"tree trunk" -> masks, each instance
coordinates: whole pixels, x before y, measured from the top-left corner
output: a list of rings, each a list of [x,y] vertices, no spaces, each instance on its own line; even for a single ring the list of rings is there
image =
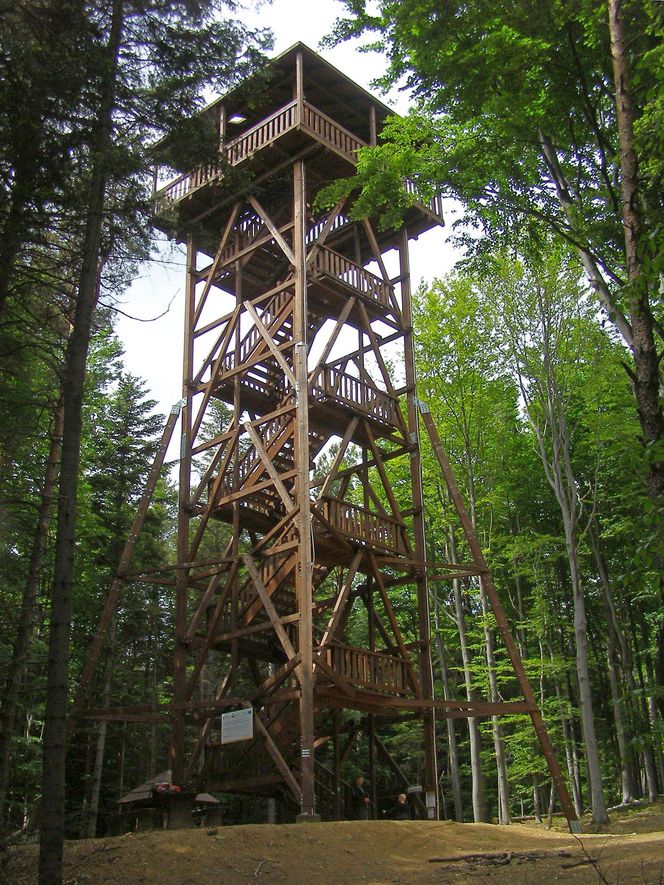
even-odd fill
[[[621,0],[608,0],[608,17],[614,80],[616,112],[617,117],[622,209],[629,288],[630,317],[633,335],[634,372],[632,376],[644,447],[655,453],[649,460],[647,486],[650,497],[658,502],[664,492],[664,458],[652,448],[664,435],[664,420],[659,390],[660,386],[659,360],[654,338],[653,318],[649,302],[649,282],[643,271],[640,250],[642,234],[636,152],[633,133],[634,113]]]
[[[539,780],[537,773],[533,773],[532,777],[533,791],[532,789],[533,801],[533,814],[538,823],[542,822],[541,813],[541,800]]]
[[[69,687],[69,653],[78,481],[85,373],[93,313],[97,298],[101,238],[106,187],[110,171],[110,147],[112,143],[112,122],[123,21],[123,0],[114,0],[107,51],[106,77],[101,91],[97,129],[94,135],[85,233],[74,320],[66,354],[63,391],[64,399],[64,421],[54,571],[50,618],[48,671],[43,753],[43,786],[40,833],[39,885],[59,885],[62,881],[62,861],[65,830],[65,785],[66,727]]]
[[[12,740],[16,726],[16,713],[18,698],[36,623],[36,610],[39,584],[51,517],[60,453],[63,419],[63,404],[61,399],[56,406],[49,453],[47,461],[35,535],[32,548],[29,566],[23,593],[15,641],[11,659],[8,666],[4,693],[0,710],[0,843],[2,840],[2,825],[6,805]]]
[[[451,718],[446,718],[450,775],[453,797],[455,821],[463,822],[464,818],[458,745],[455,727],[455,720]],[[439,613],[439,601],[437,591],[434,587],[433,596],[433,612],[436,644],[438,653],[444,699],[449,701],[452,697],[450,687],[446,656],[442,638]]]
[[[82,829],[82,837],[92,839],[96,837],[103,770],[108,724],[107,720],[101,720],[97,726],[97,736],[93,768],[90,789],[90,797],[87,812]],[[108,659],[106,664],[102,697],[102,707],[106,708],[110,706],[111,691],[114,661],[116,623],[114,619],[110,632],[108,650]]]
[[[588,656],[587,625],[585,603],[578,564],[576,541],[569,514],[563,514],[565,529],[565,539],[571,579],[574,604],[574,630],[576,649],[576,666],[579,694],[579,702],[591,793],[592,821],[595,826],[604,825],[609,821],[603,792],[602,777],[597,740],[595,731]]]
[[[561,723],[568,775],[572,789],[572,794],[576,813],[580,818],[583,810],[582,806],[578,760],[576,753],[574,729],[570,719],[564,712],[564,705],[563,690],[558,679],[554,677],[554,688],[558,702],[560,711],[559,715]],[[548,642],[549,657],[553,660],[554,656],[552,646]]]
[[[633,335],[631,326],[618,305],[601,272],[594,257],[587,246],[577,243],[577,250],[588,279],[600,302],[627,344],[631,348],[633,344]],[[570,225],[574,230],[576,207],[570,191],[569,184],[560,166],[556,150],[548,135],[539,130],[538,135],[543,157],[555,188],[559,204]]]
[[[542,376],[535,394],[529,391],[523,375],[524,367],[519,364],[519,384],[526,403],[526,407],[537,441],[544,472],[557,501],[563,523],[565,543],[573,600],[573,613],[579,702],[591,793],[592,822],[598,827],[608,822],[595,729],[589,669],[586,609],[578,557],[578,523],[580,506],[577,493],[577,485],[571,462],[569,439],[562,395],[556,369],[555,337],[551,337],[549,308],[545,291],[539,287],[536,292],[542,338]],[[535,395],[544,416],[545,429],[537,422],[533,399]],[[551,455],[548,454],[545,430],[551,446]]]
[[[492,716],[492,729],[494,748],[496,759],[498,814],[498,823],[502,825],[511,824],[511,818],[509,798],[509,784],[504,741],[499,716]],[[495,647],[494,635],[488,624],[489,606],[480,580],[481,605],[483,614],[486,655],[490,692],[490,700],[495,703],[501,701],[496,674]]]
[[[487,817],[485,801],[481,753],[481,739],[478,719],[474,717],[467,718],[469,735],[472,787],[473,818],[476,823],[487,822]],[[465,615],[461,591],[460,580],[452,580],[455,609],[455,616],[459,637],[467,700],[473,700],[471,664],[471,655],[467,639],[465,623]],[[450,528],[449,539],[450,562],[457,562],[456,546],[453,532]]]
[[[650,453],[646,483],[649,496],[659,507],[664,488],[664,458],[656,446],[664,436],[664,418],[660,393],[660,365],[654,338],[654,322],[649,300],[651,283],[643,272],[640,251],[642,232],[636,153],[633,128],[634,119],[629,64],[622,12],[622,0],[608,0],[608,17],[613,69],[618,133],[622,209],[629,288],[630,317],[633,331],[633,348],[634,371],[631,376],[635,393],[643,446]],[[657,698],[660,714],[664,718],[664,618],[657,635],[656,678]],[[656,565],[660,573],[664,564],[662,545],[661,517],[659,517],[659,545],[655,552]],[[660,281],[653,281],[656,287]]]
[[[632,736],[623,714],[623,699],[620,681],[615,638],[612,631],[608,631],[607,642],[607,662],[614,715],[615,731],[620,762],[622,797],[622,804],[629,804],[638,797],[637,787],[634,777],[634,769],[629,740]]]
[[[631,656],[616,610],[605,561],[600,548],[599,531],[594,521],[589,528],[587,535],[597,567],[606,606],[607,616],[607,661],[616,730],[616,736],[621,767],[622,801],[627,804],[638,797],[634,766],[634,756],[631,748],[633,744],[633,732],[630,711],[626,702],[621,679],[621,660],[626,668],[631,665]]]

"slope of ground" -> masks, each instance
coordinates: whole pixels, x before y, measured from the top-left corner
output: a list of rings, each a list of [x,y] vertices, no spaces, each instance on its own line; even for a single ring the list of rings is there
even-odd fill
[[[223,827],[155,832],[68,843],[66,853],[66,880],[69,885],[262,885],[360,885],[413,885],[417,883],[506,883],[519,885],[559,881],[563,883],[609,883],[613,885],[661,885],[664,881],[664,805],[660,804],[629,813],[613,812],[611,825],[604,833],[572,837],[565,831],[521,824],[508,827],[419,821],[339,822],[335,823]],[[36,881],[36,846],[15,848],[6,871],[8,885],[33,885]],[[450,860],[470,853],[493,855],[478,859]],[[442,862],[429,862],[433,858],[447,858]]]

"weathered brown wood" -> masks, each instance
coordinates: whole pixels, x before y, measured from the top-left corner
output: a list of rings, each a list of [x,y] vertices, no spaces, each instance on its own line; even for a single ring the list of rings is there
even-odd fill
[[[218,587],[224,572],[219,572],[213,575],[204,594],[203,595],[189,625],[186,636],[186,640],[191,641],[195,634],[200,620]],[[229,575],[227,581],[228,586],[234,579],[237,568],[237,561],[228,564]],[[229,541],[224,555],[225,557],[232,547],[232,542]]]
[[[362,557],[362,551],[358,549],[352,561],[341,590],[336,599],[331,617],[327,625],[318,649],[323,649],[334,637],[340,622],[342,615],[347,603],[354,579]]]
[[[287,634],[286,633],[280,618],[265,587],[251,556],[247,554],[242,558],[251,576],[252,581],[255,587],[267,614],[272,624],[276,634],[288,658],[293,659],[296,653]]]
[[[310,249],[306,259],[306,265],[308,269],[319,248],[323,246],[327,238],[334,223],[339,216],[348,198],[343,196],[330,212],[321,231],[317,237],[313,245]]]
[[[329,677],[332,681],[344,694],[350,698],[355,697],[355,691],[350,681],[340,674],[337,670],[330,666],[321,655],[315,653],[312,655],[314,664],[318,667],[318,672],[322,672]]]
[[[174,428],[179,416],[181,403],[177,403],[172,408],[163,431],[162,437],[137,508],[127,540],[122,551],[115,578],[112,584],[94,637],[90,646],[82,672],[79,678],[77,693],[69,715],[67,733],[70,736],[85,705],[89,688],[111,624],[116,612],[124,580],[134,552],[164,461]]]
[[[483,586],[491,605],[499,632],[506,648],[524,698],[529,707],[530,717],[544,755],[564,813],[572,830],[575,830],[578,819],[555,755],[549,735],[540,712],[517,647],[512,635],[486,561],[452,471],[446,454],[427,405],[419,401],[420,413],[445,480],[449,493],[462,524],[466,539],[476,564],[480,568]]]
[[[358,151],[368,135],[373,143],[386,110],[299,44],[277,61],[279,76],[260,82],[262,119],[247,108],[249,121],[228,138],[225,101],[211,112],[220,134],[220,159],[179,176],[156,196],[169,205],[162,221],[169,233],[189,237],[177,563],[144,578],[159,581],[176,574],[174,702],[165,709],[114,711],[113,716],[165,717],[173,725],[173,776],[195,777],[206,744],[212,749],[200,771],[208,783],[275,796],[277,785],[286,784],[307,820],[316,817],[315,753],[330,736],[319,727],[332,710],[356,710],[369,714],[372,759],[382,725],[407,715],[424,719],[427,790],[435,788],[435,762],[431,757],[434,718],[532,711],[530,703],[487,705],[436,701],[431,695],[426,596],[427,581],[479,573],[475,563],[456,567],[427,561],[424,543],[406,232],[383,231],[343,215],[344,200],[330,212],[317,214],[313,197],[320,181],[354,173]],[[233,776],[222,776],[212,736],[214,716],[235,704],[260,703],[255,739],[233,749]],[[393,613],[389,594],[403,582],[417,586],[418,640],[406,645]],[[356,648],[338,642],[356,596],[365,601],[367,647]],[[395,458],[409,465],[413,505],[401,513],[386,465]],[[194,701],[204,664],[214,654],[220,657],[221,685],[214,699]],[[230,539],[224,555],[206,562],[202,553],[216,520],[227,522]],[[406,386],[395,391],[386,362],[387,346],[399,346],[406,365]],[[339,816],[341,771],[356,731],[344,750],[336,717],[334,795]],[[433,225],[431,210],[414,206],[407,211],[409,230],[416,236]],[[207,429],[216,399],[228,405],[232,414],[210,433]],[[396,246],[400,253],[400,274],[390,280],[384,255]],[[245,181],[226,174],[227,164],[253,172]],[[306,100],[313,75],[330,82],[315,84],[316,108]],[[266,749],[278,769],[274,775],[261,774]],[[347,102],[326,103],[338,87]],[[242,100],[238,91],[227,106],[234,114]],[[342,441],[328,465],[326,446]],[[241,674],[252,673],[256,687],[245,687]],[[420,682],[409,655],[419,655]],[[367,269],[373,259],[379,266],[378,276]],[[325,580],[324,599],[313,599]],[[375,609],[381,598],[385,624]],[[402,396],[409,398],[404,420]],[[185,747],[195,748],[185,761]]]
[[[245,305],[247,311],[250,315],[256,328],[265,342],[268,348],[281,368],[293,388],[296,387],[295,377],[291,369],[278,348],[274,343],[252,304],[248,300]]]
[[[213,281],[222,258],[226,244],[240,209],[240,204],[237,203],[230,215],[206,280],[204,288],[194,312],[192,331],[196,329],[201,314],[205,306]]]
[[[302,788],[298,783],[263,723],[258,714],[254,713],[254,723],[256,728],[263,736],[267,749],[293,795],[297,802],[300,803],[302,799]]]
[[[283,238],[278,228],[274,223],[267,212],[260,204],[256,198],[250,195],[249,201],[255,210],[262,219],[272,235],[286,256],[290,264],[295,265],[296,261],[295,256],[290,247]]]
[[[309,374],[309,383],[311,384],[320,366],[324,365],[336,343],[341,332],[345,326],[348,318],[356,304],[356,297],[351,297],[346,302],[332,332],[329,340],[325,346],[314,367]]]
[[[373,575],[376,581],[387,617],[391,627],[400,652],[407,667],[412,686],[417,696],[421,698],[421,689],[417,677],[415,673],[402,637],[400,628],[393,611],[390,600],[385,588],[382,575],[378,569],[374,553],[370,552],[369,558],[373,566]]]
[[[212,726],[212,719],[208,719],[203,725],[199,733],[196,744],[187,762],[185,773],[185,782],[189,779],[198,761],[207,741],[208,735]],[[235,667],[232,663],[229,669],[223,678],[214,698],[215,702],[223,701],[224,697],[231,686],[235,673]]]

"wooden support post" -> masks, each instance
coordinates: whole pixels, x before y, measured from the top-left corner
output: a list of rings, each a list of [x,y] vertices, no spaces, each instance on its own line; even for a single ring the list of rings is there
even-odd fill
[[[450,495],[462,525],[466,539],[475,563],[478,566],[486,594],[489,599],[498,629],[505,645],[524,699],[529,707],[529,714],[558,795],[562,810],[567,820],[571,832],[580,832],[579,821],[557,761],[551,740],[536,701],[535,695],[526,673],[517,647],[512,635],[488,566],[454,477],[445,451],[427,405],[420,401],[419,406],[422,419],[428,433],[437,460],[442,472]]]
[[[413,505],[413,530],[415,545],[415,558],[420,561],[426,560],[426,553],[420,445],[417,406],[415,398],[415,369],[410,281],[410,273],[407,230],[403,228],[399,247],[402,306],[405,327],[404,341],[406,386],[409,392],[407,399],[407,417],[409,440],[411,447],[410,467]],[[423,698],[434,698],[428,582],[424,571],[416,578],[418,609],[418,628],[420,644],[419,663],[420,678]],[[423,731],[425,759],[425,790],[427,797],[427,816],[433,819],[439,819],[438,786],[438,772],[436,748],[435,716],[433,710],[423,710]]]
[[[254,712],[254,723],[256,728],[264,737],[267,749],[276,765],[290,789],[294,797],[297,801],[301,801],[301,791],[300,786],[291,771],[259,716]]]
[[[178,529],[177,551],[179,566],[176,583],[175,616],[175,639],[173,685],[173,699],[177,705],[185,700],[186,691],[188,579],[190,569],[182,567],[189,559],[190,500],[191,490],[192,405],[193,343],[193,328],[195,309],[197,251],[190,236],[187,247],[187,278],[184,327],[183,397],[181,445],[180,450]],[[185,733],[184,712],[178,711],[172,716],[172,738],[170,756],[173,783],[180,784],[184,778],[185,764]]]
[[[337,709],[332,712],[333,727],[334,781],[333,816],[336,821],[342,820],[341,771],[340,721],[341,714]]]
[[[122,552],[114,580],[111,586],[98,627],[89,649],[79,681],[77,692],[68,720],[68,738],[70,737],[86,703],[88,691],[111,624],[115,615],[126,575],[159,477],[174,428],[180,413],[181,403],[177,402],[172,408],[166,423],[158,449],[135,514],[130,531]]]
[[[311,520],[309,477],[309,432],[308,409],[306,248],[305,241],[306,209],[306,187],[304,162],[294,164],[294,242],[295,264],[294,351],[296,387],[295,476],[296,501],[299,506],[297,522],[299,540],[295,584],[299,617],[299,650],[301,657],[300,713],[300,742],[302,799],[301,814],[303,819],[315,817],[314,733],[313,661],[312,574]]]

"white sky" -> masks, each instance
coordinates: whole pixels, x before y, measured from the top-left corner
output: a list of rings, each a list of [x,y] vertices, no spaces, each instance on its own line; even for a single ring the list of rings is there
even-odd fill
[[[163,317],[153,322],[143,322],[120,315],[116,327],[125,349],[125,363],[128,370],[146,380],[150,394],[158,403],[158,410],[165,414],[181,395],[181,378],[184,270],[182,255],[178,250],[169,250],[162,259],[145,266],[118,306],[130,316],[147,320],[164,313]],[[321,50],[318,43],[330,31],[335,19],[343,14],[343,5],[335,0],[273,0],[273,2],[248,11],[244,17],[248,24],[272,28],[275,38],[274,55],[301,40],[358,83],[376,94],[386,103],[402,114],[407,108],[407,98],[402,94],[396,93],[381,97],[369,84],[383,72],[383,59],[375,53],[359,53],[357,42],[349,42],[332,49]],[[429,281],[446,273],[459,257],[447,242],[447,229],[437,228],[422,235],[418,241],[411,242],[411,268],[414,289],[422,279]]]

